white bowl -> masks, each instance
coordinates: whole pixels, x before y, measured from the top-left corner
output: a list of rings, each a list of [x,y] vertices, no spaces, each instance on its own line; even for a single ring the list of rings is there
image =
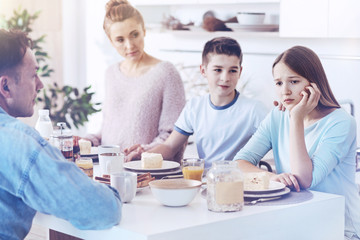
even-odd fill
[[[156,180],[149,183],[151,190],[156,199],[164,205],[174,207],[183,206],[187,205],[194,199],[200,188],[202,183],[196,180],[182,179],[166,179],[162,180]]]
[[[241,12],[237,13],[237,19],[239,24],[242,25],[260,25],[264,23],[265,15],[265,13],[251,12]]]

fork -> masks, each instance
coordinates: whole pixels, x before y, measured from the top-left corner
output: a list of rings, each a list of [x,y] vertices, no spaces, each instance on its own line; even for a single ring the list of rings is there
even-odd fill
[[[271,198],[261,198],[254,200],[253,200],[249,202],[245,202],[245,205],[254,205],[259,202],[263,202],[268,201],[279,199],[281,197],[273,197]]]

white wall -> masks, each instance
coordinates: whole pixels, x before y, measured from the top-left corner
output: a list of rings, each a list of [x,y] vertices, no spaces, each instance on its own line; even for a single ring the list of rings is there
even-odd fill
[[[244,52],[244,70],[239,84],[248,83],[244,93],[251,94],[265,103],[270,109],[273,99],[271,67],[276,56],[288,48],[297,45],[304,45],[316,51],[321,59],[334,93],[337,99],[351,99],[355,104],[355,112],[358,125],[360,124],[360,82],[360,39],[336,39],[314,38],[280,38],[275,35],[262,35],[242,33],[238,34],[225,32],[207,33],[177,33],[153,31],[147,31],[145,42],[146,51],[155,56],[164,60],[169,60],[175,64],[190,65],[199,65],[201,61],[201,51],[206,41],[216,36],[225,35],[231,36],[238,40]],[[80,31],[72,35],[67,35],[67,41],[73,41],[73,46],[82,47],[77,39],[84,39],[86,50],[81,61],[76,58],[63,57],[65,61],[74,68],[83,71],[82,76],[86,76],[86,84],[91,84],[96,91],[96,100],[102,101],[104,85],[104,72],[107,66],[121,59],[111,46],[102,28],[104,13],[105,0],[87,0],[86,8],[85,21],[77,21],[85,31],[85,39],[83,36],[84,32]],[[96,114],[88,125],[88,132],[96,132],[99,128],[99,121],[101,121],[101,114]],[[360,137],[360,126],[357,131]],[[72,0],[63,0],[69,3]],[[78,54],[82,55],[80,49]],[[85,81],[82,77],[81,82]]]

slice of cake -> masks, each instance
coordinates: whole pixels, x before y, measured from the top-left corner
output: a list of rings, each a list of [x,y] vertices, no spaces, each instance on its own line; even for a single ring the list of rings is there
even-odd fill
[[[145,152],[141,154],[141,167],[145,169],[154,168],[162,168],[163,158],[161,154],[157,153],[151,153]]]
[[[77,142],[79,142],[80,154],[82,155],[91,154],[91,142],[87,140],[83,139],[81,139]]]
[[[244,176],[244,190],[247,191],[265,190],[269,188],[269,175],[265,172],[252,172],[250,173],[245,173]]]

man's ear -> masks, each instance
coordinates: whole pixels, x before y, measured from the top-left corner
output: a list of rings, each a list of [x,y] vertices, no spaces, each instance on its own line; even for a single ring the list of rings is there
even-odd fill
[[[0,76],[0,94],[5,98],[9,98],[10,96],[10,90],[8,84],[8,76]]]

